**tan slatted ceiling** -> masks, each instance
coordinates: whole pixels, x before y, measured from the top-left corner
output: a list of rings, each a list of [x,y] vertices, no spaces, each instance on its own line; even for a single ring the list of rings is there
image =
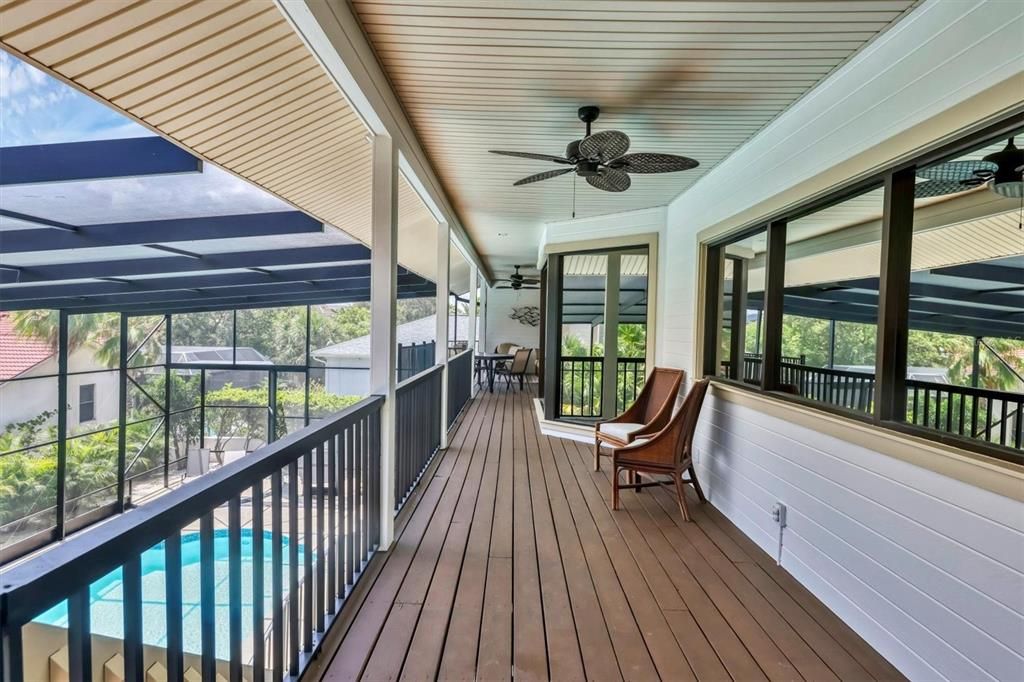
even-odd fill
[[[631,136],[634,151],[656,151],[688,155],[702,162],[699,170],[676,174],[634,177],[633,187],[623,194],[606,194],[576,180],[576,215],[582,217],[666,204],[915,4],[912,0],[772,2],[683,2],[653,0],[352,0],[363,26],[413,122],[476,246],[501,265],[528,261],[535,255],[541,223],[572,217],[573,175],[518,188],[510,187],[516,179],[557,166],[489,155],[487,149],[510,149],[562,155],[568,142],[583,134],[575,111],[580,105],[597,104],[604,110],[595,129],[617,128]]]
[[[248,179],[367,244],[370,238],[370,147],[365,126],[271,0],[149,0],[138,2],[119,0],[54,1],[46,0],[0,1],[0,43],[9,50],[43,66],[208,159]],[[431,215],[405,180],[400,187],[400,230],[405,241],[434,238]],[[402,248],[403,265],[430,278],[434,276],[435,250]]]

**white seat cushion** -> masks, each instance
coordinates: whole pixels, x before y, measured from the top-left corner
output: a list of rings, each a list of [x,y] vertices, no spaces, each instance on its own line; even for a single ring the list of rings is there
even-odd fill
[[[599,426],[600,432],[624,442],[628,440],[628,435],[646,426],[640,423],[606,423]]]
[[[637,447],[648,443],[652,439],[648,438],[638,438],[623,448],[623,449]]]

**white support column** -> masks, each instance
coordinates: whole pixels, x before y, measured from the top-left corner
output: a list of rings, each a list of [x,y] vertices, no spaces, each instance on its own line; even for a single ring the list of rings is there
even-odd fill
[[[445,450],[448,445],[447,433],[448,415],[448,354],[449,324],[448,319],[450,256],[450,229],[447,223],[441,221],[438,225],[437,237],[436,307],[436,324],[435,363],[443,366],[442,377],[442,392],[440,412],[442,422],[440,448]]]
[[[481,298],[480,313],[482,320],[478,352],[489,352],[490,350],[487,335],[487,319],[488,296],[489,288],[485,282],[481,287]]]
[[[618,338],[618,324],[620,297],[620,272],[621,256],[617,253],[607,255],[607,272],[605,286],[604,317],[604,348],[602,390],[602,418],[607,419],[614,417],[616,413]]]
[[[388,550],[394,538],[396,425],[395,414],[396,367],[397,221],[398,154],[391,137],[378,135],[373,138],[371,226],[371,345],[370,378],[371,393],[385,397],[381,415],[381,473],[380,477],[381,495],[380,550]]]
[[[477,265],[470,260],[470,269],[469,280],[470,284],[469,297],[468,332],[468,348],[472,351],[471,360],[471,367],[474,366],[475,359],[475,355],[477,351],[477,317],[478,271]],[[471,381],[471,395],[475,395],[477,388],[474,375]]]

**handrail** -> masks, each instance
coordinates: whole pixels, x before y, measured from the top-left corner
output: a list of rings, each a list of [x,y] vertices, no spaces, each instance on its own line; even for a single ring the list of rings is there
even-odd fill
[[[440,372],[444,366],[440,364],[436,364],[400,382],[396,386],[396,392],[403,392],[418,384],[426,380],[435,373]]]
[[[376,395],[368,397],[319,423],[290,434],[261,448],[248,457],[231,462],[183,486],[170,491],[149,503],[118,516],[86,533],[79,534],[29,561],[6,570],[0,583],[0,623],[5,631],[12,627],[23,625],[65,598],[77,588],[85,587],[123,564],[126,558],[137,555],[165,539],[169,532],[186,526],[207,510],[215,509],[253,485],[285,467],[338,430],[354,424],[361,418],[374,412],[383,402],[384,397]]]
[[[1024,402],[1024,396],[1018,393],[993,389],[964,386],[956,384],[944,384],[914,379],[906,379],[907,386],[920,389],[949,391],[958,394],[997,400],[1004,400],[1008,402]]]

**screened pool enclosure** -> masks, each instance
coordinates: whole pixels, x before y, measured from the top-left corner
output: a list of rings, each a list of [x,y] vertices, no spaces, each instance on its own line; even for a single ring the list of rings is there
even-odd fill
[[[10,560],[221,466],[360,400],[365,392],[335,381],[327,391],[329,368],[311,356],[313,350],[369,332],[370,250],[349,236],[202,162],[159,137],[2,148],[3,192],[0,201],[0,359],[0,477],[6,488],[0,504],[0,562]],[[400,300],[435,298],[435,283],[400,267],[397,294]],[[399,352],[416,363],[397,367],[402,379],[433,366],[433,359]],[[203,196],[202,205],[183,200]]]

